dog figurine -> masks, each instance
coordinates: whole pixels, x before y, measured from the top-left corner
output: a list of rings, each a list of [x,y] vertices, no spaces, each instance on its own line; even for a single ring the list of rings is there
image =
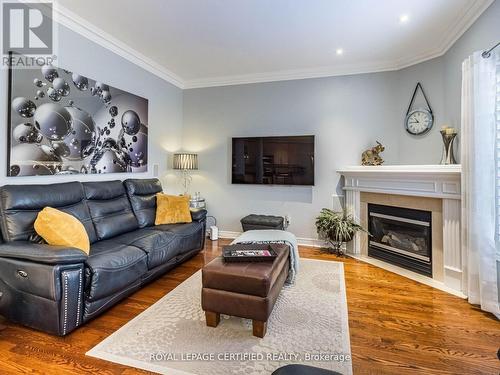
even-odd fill
[[[377,145],[367,150],[362,153],[361,164],[364,166],[376,166],[381,165],[385,162],[384,161],[380,155],[385,149],[385,148],[381,143],[377,141]]]

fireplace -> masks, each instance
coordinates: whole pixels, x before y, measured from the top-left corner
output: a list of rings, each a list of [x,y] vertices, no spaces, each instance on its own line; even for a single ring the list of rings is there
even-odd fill
[[[427,211],[374,204],[368,204],[368,229],[371,235],[368,244],[368,256],[388,262],[421,274],[432,277],[432,213]]]

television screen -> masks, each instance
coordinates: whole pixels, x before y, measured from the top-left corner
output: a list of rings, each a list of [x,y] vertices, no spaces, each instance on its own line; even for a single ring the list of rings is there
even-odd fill
[[[314,185],[314,136],[308,136],[258,137],[232,138],[232,184],[305,185]]]

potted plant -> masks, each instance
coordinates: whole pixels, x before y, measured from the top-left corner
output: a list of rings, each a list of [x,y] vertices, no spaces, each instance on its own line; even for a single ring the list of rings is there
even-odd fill
[[[341,249],[342,243],[351,241],[357,231],[362,231],[368,233],[362,226],[357,223],[351,215],[349,215],[345,209],[340,212],[336,212],[327,208],[323,208],[317,218],[315,224],[320,238],[327,240],[338,255],[342,255],[342,251]]]

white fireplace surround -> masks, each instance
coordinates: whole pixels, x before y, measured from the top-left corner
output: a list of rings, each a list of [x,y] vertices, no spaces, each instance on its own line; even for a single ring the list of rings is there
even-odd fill
[[[462,253],[460,233],[461,205],[461,165],[399,165],[397,166],[356,166],[343,168],[336,171],[344,177],[345,204],[347,211],[359,221],[361,208],[360,199],[361,192],[425,197],[442,199],[443,229],[443,281],[438,281],[372,258],[361,257],[361,243],[359,234],[355,236],[348,249],[349,253],[356,257],[418,281],[435,287],[461,297],[465,297],[464,290],[466,274],[463,265],[464,256]]]

